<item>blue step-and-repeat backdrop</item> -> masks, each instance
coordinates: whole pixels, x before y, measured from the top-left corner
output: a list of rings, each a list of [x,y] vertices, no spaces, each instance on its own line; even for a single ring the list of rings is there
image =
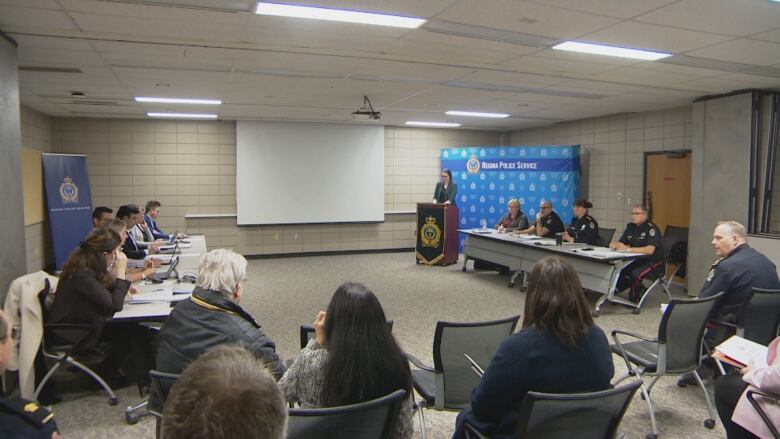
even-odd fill
[[[457,202],[460,214],[460,228],[478,228],[484,219],[488,227],[495,225],[507,212],[507,202],[513,198],[518,198],[522,205],[522,210],[532,223],[535,219],[541,201],[548,200],[566,225],[573,216],[572,203],[579,195],[580,167],[579,145],[561,146],[486,147],[462,148],[446,148],[441,150],[441,167],[451,169],[454,181],[458,185]],[[465,238],[461,237],[461,248]]]

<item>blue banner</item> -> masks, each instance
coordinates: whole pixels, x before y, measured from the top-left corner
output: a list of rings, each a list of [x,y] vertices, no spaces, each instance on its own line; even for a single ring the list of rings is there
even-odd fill
[[[92,229],[91,214],[92,210],[88,176],[86,156],[82,155],[54,154],[42,154],[46,200],[56,269],[60,269],[70,254]]]
[[[460,213],[460,228],[479,227],[483,219],[489,228],[496,224],[507,212],[507,202],[513,198],[518,198],[522,205],[522,210],[531,223],[535,220],[541,200],[551,201],[554,210],[561,218],[564,224],[568,224],[573,216],[573,201],[578,197],[580,176],[579,145],[563,146],[494,147],[480,148],[447,148],[441,150],[441,167],[451,169],[454,182],[458,185],[457,202]],[[461,248],[465,238],[461,238]]]

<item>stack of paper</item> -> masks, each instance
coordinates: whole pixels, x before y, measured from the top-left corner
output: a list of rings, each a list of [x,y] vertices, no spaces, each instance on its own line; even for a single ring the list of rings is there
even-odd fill
[[[131,296],[130,303],[135,304],[140,303],[163,302],[170,302],[173,297],[173,293],[170,287],[146,292],[141,292]]]
[[[742,368],[755,365],[767,365],[766,360],[768,351],[768,347],[735,335],[716,347],[712,357],[737,367]]]

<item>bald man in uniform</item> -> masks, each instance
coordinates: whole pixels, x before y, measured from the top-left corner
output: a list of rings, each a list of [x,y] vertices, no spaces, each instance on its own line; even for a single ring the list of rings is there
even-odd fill
[[[780,284],[775,265],[764,255],[749,246],[746,231],[743,225],[735,221],[719,221],[713,233],[712,246],[718,258],[712,265],[699,294],[700,298],[710,297],[721,292],[725,293],[716,305],[713,314],[716,320],[733,322],[735,315],[753,288],[780,289]],[[733,334],[733,330],[726,330],[721,326],[708,330],[705,336],[710,346],[715,346]],[[687,374],[678,379],[678,386],[683,387],[689,384],[697,384],[691,373]],[[702,363],[699,374],[709,378],[714,370],[710,363]]]
[[[54,415],[49,409],[40,406],[36,403],[19,398],[0,398],[0,437],[20,439],[26,438],[45,439],[61,439],[54,419]],[[0,375],[4,374],[8,362],[13,350],[13,342],[11,330],[11,326],[2,311],[0,311]]]

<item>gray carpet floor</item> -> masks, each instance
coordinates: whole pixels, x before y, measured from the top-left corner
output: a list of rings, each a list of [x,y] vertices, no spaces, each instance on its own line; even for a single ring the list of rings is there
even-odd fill
[[[299,324],[311,323],[317,311],[325,309],[333,292],[344,281],[364,282],[379,298],[388,318],[395,321],[393,332],[406,351],[432,364],[432,344],[436,320],[479,321],[522,314],[525,295],[519,288],[507,288],[508,277],[489,272],[461,272],[461,264],[445,267],[429,267],[415,264],[413,253],[394,253],[250,260],[242,305],[253,315],[277,344],[279,353],[285,358],[294,358],[299,348]],[[145,418],[135,425],[126,424],[124,414],[126,406],[138,400],[137,391],[132,387],[119,390],[120,405],[112,407],[108,405],[105,395],[98,391],[64,394],[64,400],[53,408],[65,438],[154,438],[154,420]],[[662,378],[653,390],[653,398],[662,437],[683,438],[726,437],[719,421],[713,431],[702,426],[708,410],[699,387],[677,388],[675,377]],[[666,301],[664,294],[655,294],[640,315],[634,315],[628,309],[613,305],[606,306],[596,321],[605,332],[616,328],[632,330],[648,336],[655,336],[660,317],[659,304]],[[650,429],[647,404],[636,394],[621,426],[627,438],[642,438]],[[428,410],[425,414],[429,438],[450,438],[457,413]],[[617,378],[625,372],[625,366],[619,357],[613,357]],[[416,437],[419,437],[419,418],[415,417]],[[674,292],[677,297],[684,297],[679,286]],[[708,390],[712,395],[712,383],[708,382]],[[594,295],[588,298],[593,303],[598,297]]]

